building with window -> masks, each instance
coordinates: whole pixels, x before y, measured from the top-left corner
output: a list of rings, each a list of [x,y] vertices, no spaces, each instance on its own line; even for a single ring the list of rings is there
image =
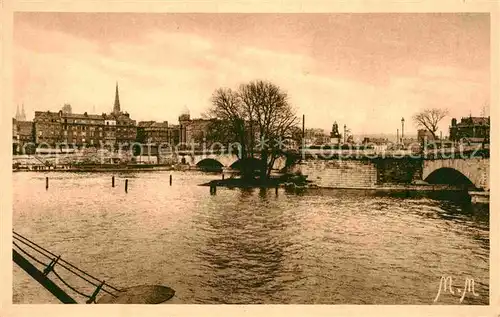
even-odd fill
[[[417,137],[418,143],[423,144],[421,143],[427,142],[434,141],[434,137],[433,135],[429,130],[425,129],[419,129],[417,132]]]
[[[12,118],[12,148],[13,154],[17,154],[19,151],[19,142],[18,138],[19,138],[17,126],[17,120],[14,118]]]
[[[33,126],[36,144],[46,144],[51,147],[55,147],[62,144],[72,147],[92,146],[96,147],[101,145],[116,146],[128,145],[136,140],[137,131],[135,121],[131,119],[129,114],[121,111],[120,107],[117,84],[113,113],[107,114],[103,113],[102,115],[84,113],[80,114],[72,113],[71,105],[65,104],[60,112],[40,111],[36,111]]]
[[[129,114],[126,112],[122,112],[121,109],[119,98],[118,84],[116,84],[115,99],[113,111],[109,114],[104,114],[106,138],[106,144],[111,145],[113,144],[119,147],[127,146],[132,143],[136,141],[137,134],[137,130],[136,121],[131,119]]]
[[[455,118],[452,119],[450,129],[450,140],[455,142],[459,141],[463,141],[469,143],[489,143],[490,127],[490,117],[474,117],[471,116],[462,118],[459,123]]]
[[[170,129],[167,121],[162,122],[148,121],[140,121],[137,126],[137,142],[144,143],[152,143],[154,144],[169,143],[170,145],[172,129]]]
[[[12,134],[13,154],[31,154],[32,151],[34,151],[34,146],[31,146],[30,149],[26,149],[28,145],[33,144],[34,140],[34,130],[32,121],[19,121],[14,118],[12,120]]]
[[[57,144],[63,142],[63,136],[61,126],[61,116],[62,112],[40,111],[35,111],[34,124],[35,136],[34,141],[37,146],[42,144],[48,147],[54,148]]]
[[[61,111],[60,112],[62,135],[63,143],[67,143],[73,147],[90,146],[99,146],[104,139],[104,133],[103,129],[104,125],[104,117],[101,115],[95,115],[86,113],[82,114],[77,114]]]
[[[197,144],[201,144],[206,137],[210,124],[214,120],[208,119],[203,119],[199,118],[195,119],[191,119],[189,113],[184,113],[179,116],[179,129],[180,141],[181,143],[190,144],[194,143]]]
[[[305,129],[304,134],[304,141],[306,146],[310,146],[314,145],[319,146],[327,144],[331,143],[330,142],[330,136],[326,133],[324,129],[316,128],[308,128],[310,129]]]

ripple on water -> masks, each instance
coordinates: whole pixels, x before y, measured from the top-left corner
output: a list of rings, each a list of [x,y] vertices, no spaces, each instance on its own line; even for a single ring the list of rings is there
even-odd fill
[[[14,229],[38,242],[66,259],[115,285],[122,287],[146,283],[167,285],[176,290],[174,303],[234,303],[371,304],[432,304],[441,275],[453,275],[460,281],[467,275],[475,278],[479,297],[468,299],[469,304],[487,304],[489,287],[489,227],[488,218],[472,210],[470,206],[460,203],[422,198],[381,197],[371,193],[345,190],[329,191],[312,191],[297,195],[281,192],[276,196],[273,190],[237,190],[219,189],[216,196],[211,196],[207,187],[196,186],[219,176],[196,173],[173,172],[173,186],[168,186],[169,172],[116,174],[116,188],[111,187],[111,174],[14,173]],[[41,293],[38,285],[14,267],[13,301],[17,303],[57,302]],[[458,299],[445,296],[443,304],[456,304]],[[125,177],[129,180],[129,192],[125,193],[123,187]],[[50,176],[50,189],[45,191],[45,176]]]

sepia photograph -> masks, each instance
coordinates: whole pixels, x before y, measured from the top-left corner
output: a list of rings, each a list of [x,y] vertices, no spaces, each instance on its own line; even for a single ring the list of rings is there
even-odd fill
[[[363,305],[490,305],[490,288],[490,206],[491,15],[487,12],[316,13],[52,12],[13,12],[12,47],[12,100],[3,113],[12,123],[12,163],[12,267],[12,304],[282,304]]]

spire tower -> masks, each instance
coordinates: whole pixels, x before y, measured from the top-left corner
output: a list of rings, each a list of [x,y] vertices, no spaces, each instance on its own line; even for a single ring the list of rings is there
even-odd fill
[[[16,112],[15,119],[19,121],[20,117],[19,106],[18,104],[17,107]]]
[[[122,110],[120,110],[119,93],[118,88],[118,83],[116,83],[116,85],[115,99],[113,111],[114,113],[118,113]]]
[[[26,121],[26,115],[24,106],[24,102],[22,105],[21,120],[22,121]]]

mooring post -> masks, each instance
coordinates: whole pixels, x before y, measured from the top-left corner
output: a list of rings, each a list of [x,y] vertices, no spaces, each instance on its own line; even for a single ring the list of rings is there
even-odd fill
[[[172,174],[170,174],[169,181],[170,186],[172,186]]]
[[[50,178],[46,177],[46,191],[49,187],[49,179]]]
[[[125,191],[127,194],[128,190],[128,179],[126,179],[125,182]]]
[[[222,180],[224,180],[225,176],[223,172],[222,176]]]
[[[278,195],[278,185],[276,185],[275,190],[275,194]]]
[[[115,178],[113,174],[112,179],[112,187],[115,187]]]

